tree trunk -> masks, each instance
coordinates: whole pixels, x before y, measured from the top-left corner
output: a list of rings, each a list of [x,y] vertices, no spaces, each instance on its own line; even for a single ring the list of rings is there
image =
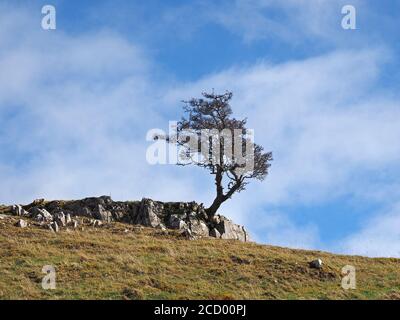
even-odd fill
[[[241,186],[242,180],[237,181],[229,190],[225,195],[223,192],[222,180],[223,176],[223,170],[219,167],[217,167],[215,178],[216,192],[217,194],[211,206],[205,210],[207,214],[209,220],[211,220],[217,212],[222,203],[229,199],[239,188]]]
[[[230,198],[239,188],[241,184],[240,182],[234,185],[227,193],[228,194],[223,194],[222,190],[223,189],[219,187],[218,182],[221,182],[221,180],[217,179],[216,178],[217,190],[221,189],[221,193],[217,191],[217,195],[213,202],[211,206],[205,210],[210,221],[212,219],[223,202],[224,202]]]
[[[221,205],[224,201],[224,199],[223,197],[219,197],[217,196],[214,200],[211,206],[205,210],[210,221],[212,219],[218,210]]]

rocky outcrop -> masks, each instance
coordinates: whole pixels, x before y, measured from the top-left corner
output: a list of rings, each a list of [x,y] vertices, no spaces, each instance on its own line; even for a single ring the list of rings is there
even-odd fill
[[[175,229],[181,231],[181,233],[191,239],[210,237],[225,239],[233,239],[243,241],[249,241],[249,236],[244,227],[236,224],[222,215],[216,215],[212,221],[208,219],[203,205],[195,202],[160,202],[145,198],[140,201],[126,202],[113,201],[111,197],[105,196],[95,198],[88,198],[80,200],[70,201],[46,201],[43,199],[36,200],[27,206],[13,206],[12,211],[14,215],[29,217],[40,223],[44,224],[57,233],[59,228],[74,225],[75,229],[77,225],[75,217],[86,217],[97,221],[96,226],[101,225],[101,221],[106,222],[110,222],[115,221],[124,223],[137,224],[150,227],[162,229]]]

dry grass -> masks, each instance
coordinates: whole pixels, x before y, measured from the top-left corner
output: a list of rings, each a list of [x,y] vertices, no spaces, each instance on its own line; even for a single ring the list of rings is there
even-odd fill
[[[400,259],[374,259],[352,256],[344,256],[312,251],[294,250],[250,243],[212,239],[191,241],[182,239],[178,234],[171,232],[167,234],[157,230],[119,224],[112,224],[99,228],[85,227],[84,231],[61,232],[57,234],[35,227],[21,229],[14,226],[9,218],[0,221],[0,299],[7,299],[400,299]],[[341,288],[341,267],[349,264],[355,266],[357,271],[357,289],[347,291]],[[41,286],[42,275],[41,270],[44,265],[54,265],[57,273],[57,289],[44,291]],[[307,262],[318,257],[324,260],[324,270],[309,269]]]

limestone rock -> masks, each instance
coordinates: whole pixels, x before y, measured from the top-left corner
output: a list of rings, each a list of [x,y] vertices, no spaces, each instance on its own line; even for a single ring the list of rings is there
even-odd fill
[[[61,227],[65,227],[66,225],[66,221],[65,214],[62,212],[60,212],[56,214],[55,213],[54,220],[57,224],[57,225]]]
[[[98,204],[95,211],[94,212],[94,217],[97,219],[109,222],[113,221],[112,220],[112,213],[104,208],[103,205],[99,204]]]
[[[247,232],[244,228],[243,226],[238,225],[234,223],[230,220],[225,217],[221,216],[218,218],[220,219],[220,223],[216,227],[221,235],[221,239],[230,239],[239,240],[244,242],[249,241],[249,237]]]
[[[149,199],[142,199],[138,214],[136,218],[136,223],[139,224],[146,226],[153,227],[158,227],[161,223],[161,219],[160,221],[159,215],[161,215],[162,207],[162,205],[155,203],[153,200]]]
[[[21,219],[20,218],[16,224],[16,226],[21,228],[25,228],[29,225],[28,224],[25,220]]]
[[[181,219],[181,216],[174,214],[169,217],[169,221],[168,226],[173,229],[176,229],[181,230],[187,228],[189,228],[188,227],[185,221]]]
[[[194,237],[208,237],[209,235],[209,230],[205,222],[200,220],[195,219],[191,219],[190,222],[190,229]]]
[[[43,220],[48,222],[53,221],[53,216],[45,209],[41,209],[37,207],[34,207],[29,210],[29,211],[34,218],[38,215],[40,214],[42,216]]]
[[[65,221],[66,225],[70,225],[72,222],[71,216],[68,212],[65,217]]]
[[[220,215],[215,215],[212,219],[208,219],[204,206],[195,202],[162,202],[144,198],[140,201],[135,201],[123,202],[113,201],[109,196],[102,196],[70,201],[47,201],[40,199],[29,205],[29,212],[25,213],[35,220],[45,225],[51,222],[56,222],[58,227],[74,226],[75,230],[78,226],[78,221],[74,218],[79,217],[86,217],[86,222],[95,226],[100,226],[101,223],[115,221],[162,229],[167,228],[185,231],[189,239],[190,238],[212,237],[226,239],[233,239],[243,241],[249,241],[249,236],[247,232],[243,227]],[[15,205],[13,211],[15,215],[24,215],[23,207]],[[99,222],[93,222],[94,219]]]
[[[13,205],[12,207],[12,211],[13,215],[20,216],[29,216],[29,213],[25,210],[23,209],[21,205]]]

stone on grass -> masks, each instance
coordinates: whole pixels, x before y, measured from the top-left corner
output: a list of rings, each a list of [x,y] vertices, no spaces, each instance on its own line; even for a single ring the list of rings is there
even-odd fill
[[[28,225],[26,221],[22,219],[19,219],[17,223],[16,222],[16,226],[22,228],[26,228]]]
[[[319,269],[323,268],[322,267],[323,262],[322,261],[321,259],[317,259],[312,261],[309,263],[310,268]]]

